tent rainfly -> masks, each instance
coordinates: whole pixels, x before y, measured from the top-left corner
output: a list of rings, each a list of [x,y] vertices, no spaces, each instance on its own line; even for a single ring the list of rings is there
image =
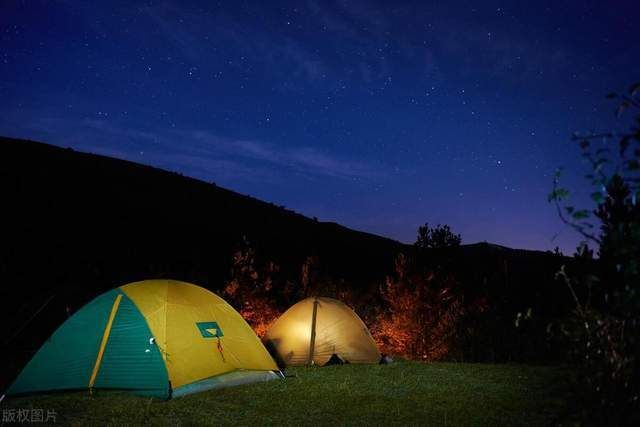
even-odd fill
[[[8,390],[8,395],[65,390],[94,389],[116,389],[159,398],[170,398],[218,387],[274,379],[281,375],[275,363],[251,328],[237,312],[221,298],[205,289],[189,283],[169,280],[149,280],[125,285],[102,294],[82,308],[60,326],[35,355]]]
[[[334,362],[351,363],[378,363],[381,357],[375,342],[366,326],[354,311],[338,300],[322,297],[304,299],[291,307],[274,323],[265,336],[265,342],[272,352],[278,355],[276,357],[281,365],[295,366],[300,365],[323,365]]]

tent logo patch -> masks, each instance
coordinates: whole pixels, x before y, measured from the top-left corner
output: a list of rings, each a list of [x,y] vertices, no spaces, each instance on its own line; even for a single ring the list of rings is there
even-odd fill
[[[217,322],[213,321],[214,322],[197,322],[196,325],[201,334],[203,338],[219,338],[224,336],[222,329],[219,326]]]

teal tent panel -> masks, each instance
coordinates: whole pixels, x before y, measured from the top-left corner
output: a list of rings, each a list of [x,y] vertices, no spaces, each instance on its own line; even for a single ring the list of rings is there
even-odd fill
[[[99,389],[103,388],[127,390],[142,394],[163,398],[169,398],[169,380],[163,357],[143,316],[136,306],[125,294],[121,294],[122,298],[113,322],[96,379],[93,387]]]
[[[64,322],[42,346],[8,390],[6,394],[16,394],[62,390],[87,389],[105,328],[114,302],[118,294],[118,290],[113,290],[99,296],[86,305]]]

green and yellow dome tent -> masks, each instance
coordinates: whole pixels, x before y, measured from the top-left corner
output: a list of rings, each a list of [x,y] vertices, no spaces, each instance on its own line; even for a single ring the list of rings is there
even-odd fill
[[[218,387],[274,379],[281,375],[275,363],[254,332],[241,316],[221,298],[204,288],[184,282],[168,280],[149,280],[125,285],[102,294],[83,307],[60,326],[38,351],[7,391],[7,395],[67,390],[94,389],[116,389],[159,398],[170,398]]]
[[[288,366],[311,365],[326,365],[336,359],[343,363],[378,363],[381,359],[381,355],[374,340],[366,326],[356,313],[340,301],[331,298],[321,297],[311,297],[298,302],[281,315],[266,333],[264,340],[281,365]]]

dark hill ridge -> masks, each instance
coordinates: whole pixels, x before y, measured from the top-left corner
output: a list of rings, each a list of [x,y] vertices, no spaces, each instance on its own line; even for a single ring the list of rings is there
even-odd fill
[[[327,264],[336,265],[337,273],[350,275],[340,270],[341,261],[349,259],[349,268],[356,276],[369,275],[372,265],[381,266],[380,261],[405,247],[401,243],[371,234],[352,230],[334,223],[319,222],[280,207],[182,175],[130,162],[29,141],[1,138],[0,142],[1,172],[4,200],[12,207],[6,212],[12,220],[12,234],[17,237],[15,244],[31,253],[51,244],[63,250],[73,242],[100,251],[111,245],[120,252],[148,258],[143,251],[172,253],[171,259],[182,260],[205,247],[214,252],[222,248],[221,259],[210,256],[208,263],[226,264],[230,255],[230,248],[247,238],[250,244],[278,258],[291,256],[295,258],[316,255],[322,258],[327,257]],[[353,266],[358,259],[368,259],[366,265]],[[21,259],[16,252],[14,259]]]
[[[387,238],[349,229],[334,223],[320,222],[277,206],[195,179],[136,163],[30,141],[0,137],[0,192],[1,196],[0,297],[1,322],[0,337],[3,347],[14,349],[2,356],[11,365],[7,372],[15,372],[44,339],[71,313],[101,292],[132,281],[154,278],[171,278],[190,281],[218,292],[230,277],[233,252],[247,242],[255,250],[257,262],[272,261],[279,265],[280,281],[300,282],[301,267],[309,255],[317,258],[316,275],[322,280],[339,283],[354,291],[368,294],[394,272],[394,259],[399,252],[414,252],[413,247]],[[544,304],[549,286],[553,286],[553,274],[563,259],[543,252],[511,249],[481,242],[451,250],[423,252],[418,256],[431,266],[446,264],[458,272],[463,286],[470,292],[501,296],[509,293],[509,307],[523,309],[534,300]]]
[[[350,229],[331,222],[320,222],[277,206],[202,181],[152,167],[99,155],[84,153],[36,142],[0,137],[0,183],[3,201],[3,249],[0,254],[0,273],[4,279],[32,295],[37,288],[39,294],[61,286],[74,288],[73,297],[86,293],[81,300],[90,298],[100,291],[130,281],[153,277],[169,277],[191,280],[217,290],[228,277],[233,251],[246,239],[256,252],[279,264],[285,276],[295,278],[299,276],[299,268],[307,256],[317,256],[323,276],[347,281],[356,288],[379,280],[393,271],[393,259],[400,252],[412,251],[411,247],[394,240]],[[481,244],[463,245],[454,255],[462,267],[468,262],[478,267],[478,258],[547,258],[548,254],[536,251],[515,250],[495,245]]]

